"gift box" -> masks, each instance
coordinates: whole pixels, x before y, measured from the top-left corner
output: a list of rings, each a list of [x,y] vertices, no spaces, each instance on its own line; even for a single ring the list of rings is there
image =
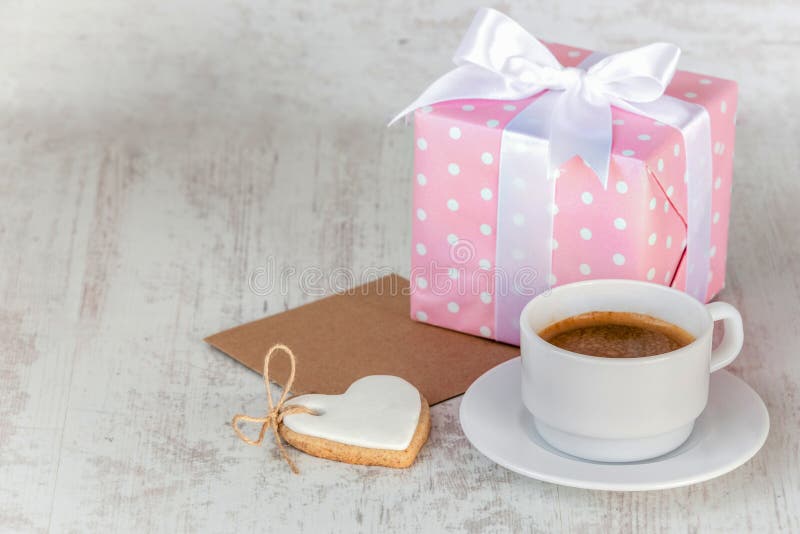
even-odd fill
[[[413,319],[518,345],[520,308],[535,295],[557,285],[596,278],[626,278],[653,282],[688,291],[706,302],[724,287],[737,95],[736,83],[720,78],[676,70],[658,102],[670,101],[685,115],[678,126],[652,118],[658,114],[610,105],[610,144],[606,168],[588,162],[579,153],[556,162],[553,157],[553,124],[545,132],[522,113],[555,90],[545,91],[520,99],[457,98],[415,108],[411,315]],[[586,64],[593,51],[548,42],[545,46],[566,71]],[[532,157],[549,162],[545,171],[524,158]],[[488,9],[488,15],[507,25],[507,18]],[[694,125],[705,121],[706,133],[698,136]]]

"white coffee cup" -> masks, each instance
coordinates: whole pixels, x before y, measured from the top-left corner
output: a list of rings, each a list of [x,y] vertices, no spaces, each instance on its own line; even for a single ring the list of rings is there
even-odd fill
[[[556,449],[584,459],[609,462],[637,461],[660,456],[680,446],[689,436],[696,420],[707,404],[710,374],[732,362],[739,355],[743,342],[743,328],[740,313],[728,303],[716,302],[705,305],[685,293],[661,285],[631,280],[592,280],[559,286],[531,300],[521,313],[522,398],[524,406],[534,415],[534,424],[541,437]],[[669,353],[636,358],[609,358],[583,355],[559,348],[542,339],[537,333],[549,325],[572,316],[591,311],[619,311],[646,314],[679,326],[696,338],[692,343]],[[716,320],[724,320],[725,334],[719,346],[712,350],[713,325]]]

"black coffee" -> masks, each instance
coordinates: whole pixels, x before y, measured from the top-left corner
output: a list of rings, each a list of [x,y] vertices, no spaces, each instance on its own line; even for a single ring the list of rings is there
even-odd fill
[[[680,327],[649,315],[628,312],[598,311],[573,316],[550,325],[539,332],[539,336],[550,343],[563,349],[582,354],[601,357],[616,358],[628,358],[641,357],[667,353],[687,345],[694,341],[694,337]]]

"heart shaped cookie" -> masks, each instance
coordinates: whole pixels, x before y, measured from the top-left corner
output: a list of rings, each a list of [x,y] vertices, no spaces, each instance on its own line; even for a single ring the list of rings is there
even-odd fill
[[[372,375],[357,380],[342,395],[307,394],[291,398],[285,405],[299,405],[312,409],[316,414],[297,413],[284,416],[279,430],[282,437],[292,446],[314,456],[355,464],[383,466],[401,468],[410,466],[428,437],[430,429],[430,413],[428,403],[415,387],[400,377],[385,375]]]

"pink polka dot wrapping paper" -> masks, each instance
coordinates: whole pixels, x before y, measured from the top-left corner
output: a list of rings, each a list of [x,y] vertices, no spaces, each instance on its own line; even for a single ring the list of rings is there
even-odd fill
[[[686,285],[687,192],[685,154],[682,134],[676,129],[643,116],[612,108],[613,142],[608,187],[604,189],[594,172],[577,156],[561,165],[556,174],[555,203],[545,200],[529,210],[547,210],[553,219],[552,272],[549,280],[511,280],[495,269],[500,152],[503,128],[536,96],[518,101],[458,100],[441,103],[415,111],[415,152],[412,235],[411,310],[412,319],[496,340],[496,292],[517,290],[524,283],[553,286],[587,279],[626,278],[653,282],[684,290]],[[677,70],[665,94],[703,106],[710,116],[712,153],[711,245],[706,301],[724,288],[738,86],[733,81]],[[546,45],[564,66],[578,65],[591,51],[555,44]],[[525,190],[526,177],[519,177],[501,186]],[[522,227],[536,217],[515,213],[513,224]]]

